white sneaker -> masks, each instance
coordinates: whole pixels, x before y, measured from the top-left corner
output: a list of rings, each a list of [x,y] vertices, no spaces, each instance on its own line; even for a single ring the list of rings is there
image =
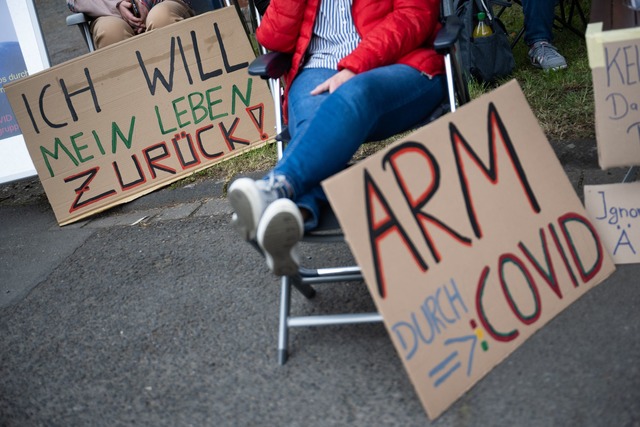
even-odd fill
[[[239,178],[230,185],[228,192],[228,199],[235,212],[235,216],[232,221],[244,239],[249,240],[255,239],[257,226],[261,216],[268,205],[278,197],[274,191],[262,191],[258,186],[255,180],[248,178]]]
[[[264,252],[269,269],[278,276],[288,276],[295,275],[299,268],[299,259],[297,253],[297,244],[302,238],[304,233],[302,216],[299,209],[294,202],[289,199],[278,199],[269,205],[265,211],[259,223],[257,231],[257,241]]]
[[[235,212],[232,218],[232,223],[238,230],[245,240],[254,240],[256,236],[256,230],[261,216],[268,205],[276,199],[291,196],[289,186],[283,176],[271,176],[269,180],[255,180],[248,178],[240,178],[234,181],[230,186],[228,192],[228,199]]]

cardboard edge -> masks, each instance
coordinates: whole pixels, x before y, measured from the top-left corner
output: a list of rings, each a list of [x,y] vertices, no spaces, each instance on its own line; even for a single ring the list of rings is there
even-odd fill
[[[604,43],[618,42],[640,38],[640,27],[603,31],[603,22],[589,23],[585,35],[587,46],[587,52],[591,69],[597,68],[605,66],[604,52],[603,47]]]
[[[598,68],[604,66],[604,59],[602,45],[601,35],[603,31],[603,22],[589,23],[585,35],[587,46],[587,51],[589,63],[591,69]]]

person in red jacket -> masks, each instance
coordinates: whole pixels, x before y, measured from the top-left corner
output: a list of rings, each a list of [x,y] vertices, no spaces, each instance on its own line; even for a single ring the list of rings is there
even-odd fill
[[[257,241],[265,254],[268,266],[276,275],[293,275],[298,269],[295,247],[305,231],[317,227],[320,206],[328,201],[320,185],[321,181],[344,169],[361,144],[369,140],[381,140],[418,125],[442,102],[444,95],[443,59],[431,47],[439,26],[439,0],[272,0],[256,33],[259,42],[269,50],[292,54],[292,66],[285,76],[285,100],[288,128],[292,138],[278,164],[263,180],[239,178],[229,186],[228,197],[235,212],[233,220],[244,239]]]

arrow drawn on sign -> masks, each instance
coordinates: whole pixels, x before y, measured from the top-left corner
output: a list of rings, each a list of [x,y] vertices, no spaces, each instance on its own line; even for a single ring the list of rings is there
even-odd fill
[[[455,349],[442,361],[435,366],[429,373],[429,378],[435,378],[434,387],[437,387],[447,380],[452,374],[462,367],[462,362],[458,360],[459,352]],[[468,359],[467,374],[468,378],[471,374],[472,369],[474,352],[477,341],[476,334],[455,338],[451,338],[445,341],[443,345],[447,346],[453,344],[464,342],[471,341]]]

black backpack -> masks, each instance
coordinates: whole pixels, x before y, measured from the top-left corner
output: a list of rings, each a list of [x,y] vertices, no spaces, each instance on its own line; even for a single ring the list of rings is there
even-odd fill
[[[515,61],[504,24],[494,15],[491,4],[506,6],[511,4],[500,0],[454,0],[454,9],[462,22],[463,27],[459,42],[462,66],[468,77],[471,76],[481,82],[493,82],[498,78],[510,76],[515,67]],[[493,35],[473,39],[472,34],[477,22],[477,16],[479,12],[485,12],[488,24],[493,31]]]

